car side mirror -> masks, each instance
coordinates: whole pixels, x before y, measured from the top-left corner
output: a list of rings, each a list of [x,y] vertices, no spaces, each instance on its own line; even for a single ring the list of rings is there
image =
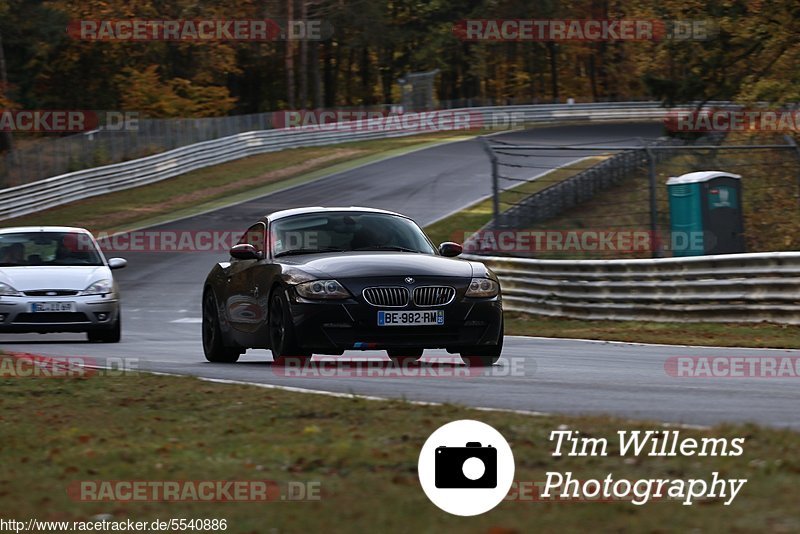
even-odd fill
[[[262,254],[251,244],[237,244],[230,249],[230,253],[231,257],[241,260],[249,260],[254,259],[258,260],[262,258]]]
[[[454,257],[458,256],[463,252],[463,248],[460,244],[453,242],[442,242],[438,248],[439,252],[442,256],[449,257]]]
[[[127,260],[122,258],[116,257],[108,259],[108,265],[109,269],[114,270],[124,268],[127,264]]]

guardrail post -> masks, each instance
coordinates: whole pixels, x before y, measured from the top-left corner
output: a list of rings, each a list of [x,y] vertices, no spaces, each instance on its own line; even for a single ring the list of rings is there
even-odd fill
[[[498,163],[498,159],[496,155],[493,151],[488,140],[483,135],[480,139],[489,158],[491,166],[493,197],[493,225],[496,229],[499,222],[500,215],[499,200],[499,186]]]
[[[648,162],[650,205],[650,226],[653,246],[652,257],[657,258],[663,257],[663,252],[658,231],[658,217],[657,194],[657,179],[656,172],[655,157],[652,150],[649,146],[645,146],[645,151]]]

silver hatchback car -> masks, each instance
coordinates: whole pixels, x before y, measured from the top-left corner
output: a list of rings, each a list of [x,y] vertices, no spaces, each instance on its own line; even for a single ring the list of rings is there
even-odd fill
[[[125,267],[126,260],[119,258],[106,259],[92,234],[85,229],[68,227],[18,227],[0,229],[0,333],[13,332],[87,332],[89,341],[118,343],[121,336],[121,319],[118,287],[110,271]]]

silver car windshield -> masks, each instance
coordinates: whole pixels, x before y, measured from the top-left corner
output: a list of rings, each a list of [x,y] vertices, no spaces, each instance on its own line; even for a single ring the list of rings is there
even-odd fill
[[[17,232],[0,234],[0,267],[49,266],[99,266],[103,265],[102,259],[93,241],[87,234],[72,232]]]
[[[327,212],[292,216],[274,221],[271,225],[270,239],[273,255],[277,257],[294,254],[303,254],[319,252],[362,251],[393,251],[435,254],[435,250],[420,228],[412,221],[406,218],[387,214],[348,212]]]

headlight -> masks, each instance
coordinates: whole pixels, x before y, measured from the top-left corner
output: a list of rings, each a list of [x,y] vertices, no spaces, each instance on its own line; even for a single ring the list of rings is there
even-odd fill
[[[95,295],[111,293],[113,288],[111,280],[107,279],[103,279],[93,283],[82,292],[82,295]]]
[[[495,297],[499,292],[499,284],[493,280],[486,278],[473,278],[466,293],[466,297]]]
[[[350,297],[349,293],[337,280],[316,280],[299,284],[296,287],[298,294],[302,297],[309,299],[341,299]]]
[[[0,296],[20,296],[23,294],[18,291],[9,285],[8,284],[0,283]]]

